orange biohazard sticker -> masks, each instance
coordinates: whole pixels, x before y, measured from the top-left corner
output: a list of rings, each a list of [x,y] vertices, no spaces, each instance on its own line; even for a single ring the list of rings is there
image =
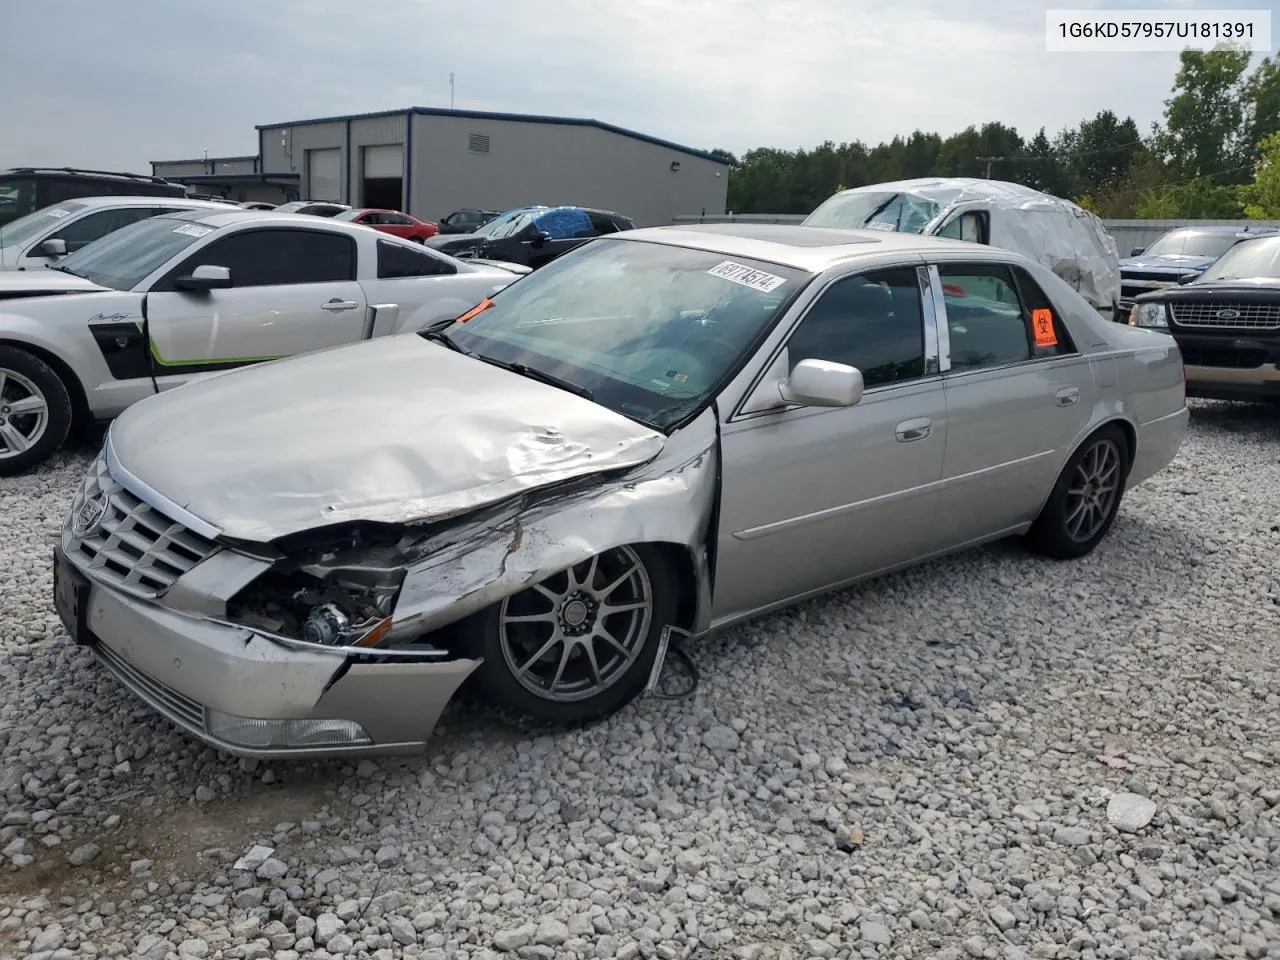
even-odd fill
[[[460,323],[465,323],[494,305],[491,299],[485,298],[472,308],[457,318],[455,322]]]
[[[1032,322],[1035,345],[1039,347],[1051,347],[1057,345],[1057,339],[1051,309],[1033,309],[1032,314]]]

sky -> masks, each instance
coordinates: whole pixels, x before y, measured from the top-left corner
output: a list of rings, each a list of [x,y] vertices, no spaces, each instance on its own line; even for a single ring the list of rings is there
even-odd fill
[[[449,107],[452,72],[457,108],[593,118],[702,149],[808,148],[827,140],[875,143],[919,129],[947,134],[995,120],[1011,125],[1029,138],[1043,125],[1051,134],[1106,109],[1134,118],[1143,132],[1160,117],[1178,64],[1175,53],[1046,53],[1045,9],[1270,9],[1278,29],[1280,0],[1164,0],[1154,3],[986,0],[385,0],[210,0],[46,0],[9,3],[0,24],[0,74],[9,80],[0,103],[0,165],[67,165],[150,172],[149,161],[256,153],[255,125],[415,106]]]

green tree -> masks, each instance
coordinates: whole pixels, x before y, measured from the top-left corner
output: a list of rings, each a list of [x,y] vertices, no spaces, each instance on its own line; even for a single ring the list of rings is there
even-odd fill
[[[1071,137],[1071,155],[1065,159],[1077,182],[1087,192],[1095,194],[1102,190],[1115,188],[1123,181],[1136,155],[1143,145],[1136,123],[1130,117],[1122,121],[1111,111],[1107,110],[1098,113],[1093,119],[1083,121]]]
[[[1250,143],[1244,137],[1245,103],[1245,74],[1250,56],[1249,51],[1233,46],[1224,45],[1209,51],[1186,49],[1180,54],[1180,66],[1175,78],[1172,97],[1165,102],[1164,128],[1157,139],[1173,174],[1182,182],[1204,178],[1213,183],[1239,183],[1248,178],[1242,168],[1247,167]]]
[[[1280,62],[1268,56],[1262,60],[1249,77],[1244,86],[1245,122],[1245,139],[1248,144],[1254,145],[1259,144],[1270,135],[1280,130]]]
[[[1253,182],[1239,187],[1238,191],[1244,214],[1249,219],[1271,220],[1280,219],[1280,132],[1269,134],[1259,145],[1259,158]]]

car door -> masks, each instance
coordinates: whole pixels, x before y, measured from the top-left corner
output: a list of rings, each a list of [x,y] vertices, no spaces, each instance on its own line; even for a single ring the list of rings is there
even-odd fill
[[[1056,307],[1027,271],[1012,264],[986,260],[936,262],[931,269],[939,304],[939,328],[950,425],[939,511],[939,533],[952,544],[960,545],[1003,534],[1033,519],[1052,487],[1068,452],[1086,426],[1096,397],[1092,370],[1071,340]]]
[[[596,228],[587,212],[577,208],[556,208],[538,215],[534,221],[534,237],[529,241],[528,264],[535,269],[553,260],[596,235]]]
[[[358,341],[365,337],[366,299],[357,277],[357,249],[355,239],[338,231],[295,227],[258,226],[230,233],[188,257],[155,286],[146,299],[147,327],[159,390],[178,385],[193,376]],[[172,281],[202,265],[228,267],[233,286],[204,292],[177,290]]]
[[[405,216],[394,212],[383,212],[381,216],[382,230],[395,236],[407,238],[414,232],[414,225],[412,220]]]
[[[912,561],[937,549],[934,525],[948,431],[946,396],[939,369],[930,291],[924,269],[913,265],[877,269],[836,279],[820,293],[785,343],[785,353],[770,358],[760,382],[744,405],[722,424],[722,481],[713,618],[736,616]],[[864,373],[864,396],[853,406],[829,408],[769,405],[759,410],[756,398],[777,390],[770,380],[808,358],[853,365]]]

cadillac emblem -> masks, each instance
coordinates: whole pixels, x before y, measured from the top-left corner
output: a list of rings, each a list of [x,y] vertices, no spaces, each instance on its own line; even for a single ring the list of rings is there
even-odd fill
[[[78,537],[85,537],[97,529],[106,513],[108,504],[108,496],[104,491],[85,501],[72,517],[72,532]]]
[[[1225,321],[1229,321],[1238,319],[1240,315],[1238,311],[1233,309],[1218,310],[1215,316],[1218,319]]]

